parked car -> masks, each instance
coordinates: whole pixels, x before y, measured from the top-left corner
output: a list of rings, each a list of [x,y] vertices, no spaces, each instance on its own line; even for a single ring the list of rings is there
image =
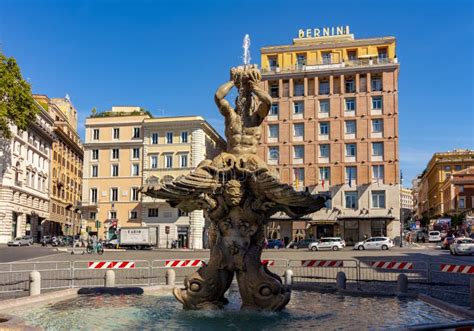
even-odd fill
[[[431,242],[441,242],[441,233],[438,231],[430,231],[428,235],[428,241]]]
[[[415,235],[414,237],[416,242],[421,242],[425,243],[427,240],[427,233],[425,231],[419,230],[417,230]]]
[[[451,244],[455,241],[455,238],[451,236],[447,236],[449,237],[445,237],[441,245],[441,249],[450,249]]]
[[[394,244],[392,240],[388,237],[372,237],[360,242],[359,242],[355,244],[354,249],[358,250],[373,249],[378,249],[387,250],[390,248],[394,247]]]
[[[313,251],[323,250],[326,249],[330,249],[336,251],[345,247],[345,241],[338,237],[330,237],[326,238],[322,238],[318,241],[311,243],[310,243],[308,248]]]
[[[474,240],[470,238],[458,238],[451,244],[450,248],[450,252],[452,255],[465,254],[470,255],[470,254],[474,255]]]
[[[29,246],[33,244],[33,238],[30,236],[25,236],[21,237],[18,237],[13,240],[10,241],[6,244],[9,246]]]
[[[283,244],[282,240],[275,239],[271,239],[267,241],[266,248],[272,248],[277,249],[284,248],[284,242]]]
[[[296,249],[303,248],[308,248],[310,244],[317,241],[317,240],[310,238],[308,239],[303,239],[296,242],[293,242],[288,245],[288,248],[292,248]]]

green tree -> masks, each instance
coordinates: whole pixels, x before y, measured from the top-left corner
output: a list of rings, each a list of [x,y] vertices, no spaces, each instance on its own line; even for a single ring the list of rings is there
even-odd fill
[[[32,119],[34,119],[39,110],[36,106],[31,91],[31,86],[23,78],[19,67],[13,57],[8,58],[0,52],[0,136],[10,139],[12,135],[9,125],[14,124],[21,130],[25,130]]]

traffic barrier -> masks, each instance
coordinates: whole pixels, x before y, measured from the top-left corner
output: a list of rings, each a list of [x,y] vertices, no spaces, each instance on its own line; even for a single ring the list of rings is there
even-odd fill
[[[371,262],[372,267],[376,268],[385,269],[389,269],[408,270],[412,270],[413,268],[413,263],[409,262],[381,261],[375,261]]]
[[[358,261],[349,259],[335,260],[334,259],[328,260],[319,259],[317,260],[290,260],[289,263],[288,268],[293,271],[293,278],[295,282],[331,283],[333,283],[337,275],[341,271],[345,273],[348,282],[356,282],[358,279]]]
[[[474,274],[474,266],[470,265],[459,265],[445,264],[441,264],[441,268],[440,268],[442,272],[455,273],[470,274]]]
[[[135,262],[129,261],[95,261],[93,262],[88,262],[88,269],[134,269],[135,267]]]
[[[199,259],[195,259],[193,260],[165,260],[165,267],[167,268],[171,267],[175,268],[188,267],[199,267],[205,264],[204,260]]]
[[[340,260],[302,260],[301,262],[301,266],[304,267],[343,267],[344,265],[344,261]]]
[[[178,283],[183,281],[186,276],[190,274],[194,271],[203,266],[207,263],[207,259],[201,258],[196,258],[194,259],[180,259],[156,260],[152,261],[150,269],[150,285],[155,285],[166,284],[166,271],[171,269],[175,271],[175,281]]]
[[[269,266],[273,266],[275,265],[275,261],[273,260],[262,260],[261,263],[263,265]]]

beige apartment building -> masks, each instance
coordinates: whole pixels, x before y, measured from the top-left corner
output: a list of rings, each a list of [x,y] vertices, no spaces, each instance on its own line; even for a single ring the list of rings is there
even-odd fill
[[[147,183],[156,182],[162,179],[172,179],[190,172],[203,160],[214,158],[217,154],[225,149],[225,141],[201,116],[184,116],[182,117],[166,117],[145,119],[143,123],[144,136],[143,177]],[[176,240],[179,247],[186,247],[201,249],[207,241],[207,235],[204,216],[202,210],[185,213],[171,207],[163,199],[155,199],[143,194],[141,198],[142,204],[142,220],[146,225],[156,229],[158,241],[157,246],[163,248],[170,247],[171,241]]]
[[[142,226],[140,198],[139,190],[142,184],[143,121],[150,116],[138,107],[117,106],[104,113],[94,114],[86,119],[85,128],[84,159],[82,201],[81,207],[83,223],[82,230],[92,234],[98,234],[99,238],[107,238],[109,230],[113,227],[125,227]]]
[[[406,222],[410,219],[412,218],[413,214],[414,203],[413,194],[413,190],[408,188],[401,187],[400,190],[400,208],[401,218],[402,222]]]
[[[268,228],[268,237],[294,240],[306,237],[342,236],[349,244],[363,239],[364,235],[398,237],[400,232],[400,203],[398,129],[398,80],[399,66],[395,51],[396,41],[394,37],[356,39],[346,27],[333,30],[338,32],[333,36],[329,28],[324,36],[310,37],[303,29],[290,45],[270,46],[261,48],[261,59],[263,86],[273,98],[273,104],[269,115],[264,123],[264,131],[259,150],[259,155],[277,170],[282,181],[293,185],[300,189],[307,187],[312,192],[331,192],[333,198],[327,207],[301,220],[289,222],[286,215],[275,215]]]

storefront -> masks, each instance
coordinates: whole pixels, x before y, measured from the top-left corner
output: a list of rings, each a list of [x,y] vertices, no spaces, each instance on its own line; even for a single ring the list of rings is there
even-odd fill
[[[189,247],[189,227],[185,226],[178,226],[177,233],[178,231],[178,248],[185,248]]]
[[[342,236],[345,241],[347,245],[352,245],[369,237],[382,236],[389,236],[388,230],[389,224],[393,219],[393,217],[378,217],[370,218],[366,217],[362,218],[356,218],[352,217],[344,218],[341,217],[337,220],[340,222],[342,229]]]

